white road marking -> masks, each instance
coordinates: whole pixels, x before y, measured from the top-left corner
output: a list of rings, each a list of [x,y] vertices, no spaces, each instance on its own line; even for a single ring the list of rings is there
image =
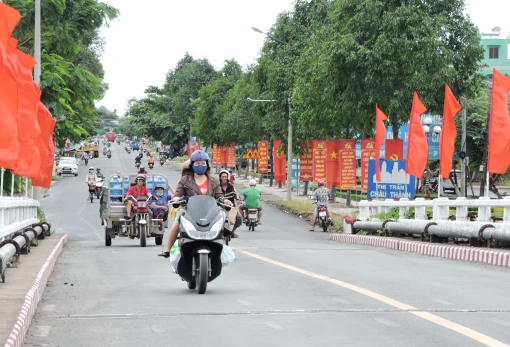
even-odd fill
[[[253,304],[251,302],[244,300],[238,300],[239,303],[246,306],[252,306]]]
[[[155,333],[165,333],[166,331],[166,330],[163,325],[159,324],[152,324],[151,327],[152,332]]]
[[[35,332],[32,334],[35,336],[42,337],[46,337],[49,335],[51,328],[51,326],[35,326]]]
[[[56,305],[54,304],[46,304],[41,306],[41,310],[45,312],[52,312],[54,309]]]
[[[277,323],[273,321],[266,321],[268,322],[264,322],[264,324],[276,330],[284,330],[284,328],[280,325]]]
[[[434,298],[431,300],[441,304],[448,306],[454,306],[454,304],[450,302],[440,299],[434,299]]]
[[[400,325],[394,322],[390,321],[386,319],[380,318],[376,318],[375,320],[379,323],[389,327],[401,327]]]
[[[83,221],[86,225],[88,225],[91,230],[95,233],[99,240],[103,240],[105,235],[101,236],[95,227],[84,218],[81,215],[82,212],[85,207],[85,205],[84,203],[78,212],[78,215],[79,219]]]
[[[347,305],[352,305],[352,302],[349,301],[341,298],[333,298],[334,301]]]

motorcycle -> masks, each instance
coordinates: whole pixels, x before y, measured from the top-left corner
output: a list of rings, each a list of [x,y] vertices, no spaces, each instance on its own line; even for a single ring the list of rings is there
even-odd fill
[[[256,209],[248,209],[248,217],[246,223],[247,227],[248,225],[249,230],[254,231],[256,226],[258,225],[258,210]]]
[[[136,168],[139,169],[141,164],[140,162],[136,162],[135,165]]]
[[[104,179],[103,178],[99,178],[96,182],[96,195],[98,199],[100,198],[103,188],[103,183]]]
[[[164,159],[160,159],[160,165],[163,166],[164,164]]]
[[[150,197],[144,196],[139,196],[137,199],[132,196],[128,196],[127,199],[133,201],[134,213],[131,217],[131,221],[130,225],[126,224],[124,228],[129,236],[136,237],[140,239],[140,247],[146,247],[146,241],[149,236],[149,230],[152,224],[151,216],[148,211],[148,202],[150,199]],[[120,220],[126,222],[126,219]]]
[[[328,227],[332,224],[330,220],[327,216],[327,206],[322,203],[317,203],[318,213],[318,222],[319,226],[323,228],[323,232],[327,232]]]
[[[149,169],[153,169],[154,165],[154,163],[148,163],[148,165]]]
[[[105,156],[107,155],[107,151],[105,149],[103,152],[104,157]]]
[[[93,203],[94,196],[96,193],[96,184],[94,184],[88,183],[89,189],[89,198],[91,203]]]
[[[197,289],[198,294],[205,294],[207,287],[207,283],[212,281],[220,275],[222,269],[221,254],[223,249],[224,229],[229,224],[226,212],[223,209],[218,209],[218,206],[225,208],[226,211],[230,211],[230,206],[224,204],[222,197],[217,200],[210,196],[204,195],[196,195],[198,196],[184,197],[177,203],[172,205],[176,208],[180,206],[185,208],[180,210],[179,226],[180,234],[178,240],[180,248],[181,256],[177,266],[177,273],[187,284],[189,289]]]

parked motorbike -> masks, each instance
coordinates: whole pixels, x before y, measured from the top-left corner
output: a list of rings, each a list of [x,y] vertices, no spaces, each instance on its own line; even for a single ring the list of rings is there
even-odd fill
[[[154,163],[148,163],[148,165],[149,169],[153,169],[154,165]]]
[[[176,208],[180,206],[186,207],[180,211],[179,226],[180,234],[178,240],[180,248],[181,256],[177,266],[177,273],[187,284],[189,289],[197,289],[199,295],[206,293],[207,283],[212,281],[220,275],[222,268],[221,255],[223,247],[224,228],[229,225],[227,215],[224,210],[218,208],[218,206],[224,207],[226,211],[230,210],[230,206],[224,204],[223,197],[217,200],[210,196],[202,195],[183,197],[178,204],[172,204]]]

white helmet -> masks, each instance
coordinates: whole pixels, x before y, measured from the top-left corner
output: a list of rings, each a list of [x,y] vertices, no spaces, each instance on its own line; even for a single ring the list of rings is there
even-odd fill
[[[256,186],[257,182],[255,179],[250,179],[249,184],[251,186]]]

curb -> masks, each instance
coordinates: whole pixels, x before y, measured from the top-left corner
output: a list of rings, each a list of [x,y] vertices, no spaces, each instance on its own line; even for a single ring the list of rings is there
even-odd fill
[[[510,268],[510,252],[495,251],[464,247],[460,247],[441,245],[421,243],[410,241],[391,239],[383,237],[362,235],[342,234],[335,234],[330,236],[329,240],[333,241],[382,247],[392,249],[413,253],[448,259],[482,263],[485,264],[505,267]]]
[[[16,323],[4,347],[21,347],[23,343],[38,304],[42,297],[48,279],[61,252],[63,247],[67,242],[67,235],[64,235],[55,247],[38,273],[33,285],[26,296]]]

